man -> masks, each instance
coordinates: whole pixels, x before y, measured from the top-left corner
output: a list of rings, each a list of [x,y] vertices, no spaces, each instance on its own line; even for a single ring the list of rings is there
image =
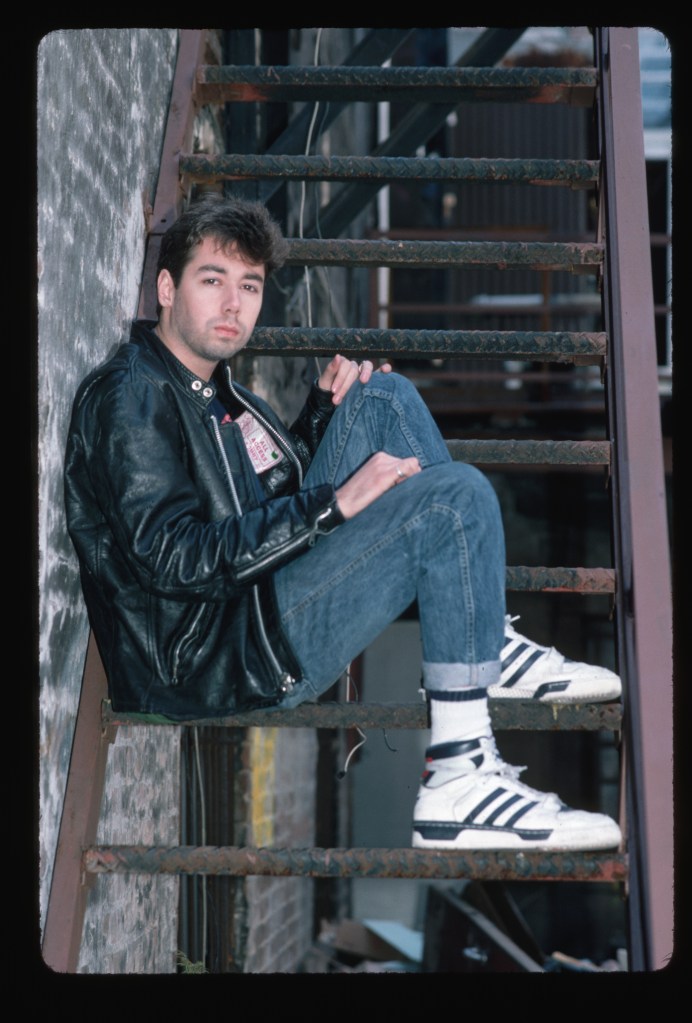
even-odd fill
[[[382,630],[417,599],[420,614],[424,680],[431,709],[431,741],[414,816],[414,846],[443,848],[597,849],[618,846],[621,832],[608,816],[569,810],[553,795],[539,793],[518,781],[519,770],[503,763],[494,745],[486,697],[532,698],[565,702],[616,698],[621,684],[613,672],[571,662],[517,634],[504,615],[504,541],[497,500],[487,480],[474,467],[451,462],[445,443],[414,388],[397,374],[335,356],[315,381],[302,412],[289,432],[265,402],[233,383],[229,360],[247,344],[259,315],[266,280],[284,259],[285,241],[262,205],[207,196],[185,213],[163,238],[158,269],[158,323],[134,323],[130,341],[84,381],[76,397],[66,455],[66,502],[69,530],[79,556],[84,594],[116,711],[164,714],[173,720],[220,716],[249,708],[289,707],[320,695]]]

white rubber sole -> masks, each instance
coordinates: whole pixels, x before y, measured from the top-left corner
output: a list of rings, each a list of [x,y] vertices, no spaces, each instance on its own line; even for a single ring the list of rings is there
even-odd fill
[[[572,852],[577,851],[599,851],[619,848],[621,836],[618,824],[606,817],[602,825],[585,830],[562,830],[547,837],[531,836],[528,828],[524,834],[498,829],[464,826],[454,838],[451,834],[456,825],[444,825],[450,830],[450,838],[424,838],[418,829],[422,827],[427,831],[434,827],[440,828],[435,822],[415,822],[412,837],[412,847],[457,851],[491,850]]]
[[[495,685],[488,687],[488,695],[491,699],[528,701],[557,704],[579,704],[597,702],[606,702],[621,699],[621,685],[618,679],[614,679],[611,684],[605,685],[601,679],[596,682],[580,681],[567,684],[565,690],[560,690],[561,680],[558,679],[525,689],[520,686],[506,687]]]

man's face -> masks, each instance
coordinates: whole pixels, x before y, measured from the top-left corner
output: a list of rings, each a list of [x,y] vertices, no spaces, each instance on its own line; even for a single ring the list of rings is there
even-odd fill
[[[157,286],[161,310],[158,331],[165,344],[182,363],[198,376],[208,380],[218,362],[242,350],[250,338],[262,305],[265,271],[264,266],[244,262],[236,248],[222,249],[216,239],[207,237],[198,244],[184,269],[179,285],[175,286],[169,272],[164,269],[159,275]]]

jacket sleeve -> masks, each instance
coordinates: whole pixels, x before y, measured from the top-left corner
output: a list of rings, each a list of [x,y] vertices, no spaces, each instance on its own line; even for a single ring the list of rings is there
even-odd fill
[[[200,459],[190,452],[175,403],[162,387],[130,377],[84,397],[78,416],[80,426],[67,449],[66,478],[70,530],[76,542],[113,544],[144,591],[174,599],[225,600],[307,550],[319,536],[344,521],[336,505],[333,488],[328,485],[269,500],[240,514],[233,507],[228,481],[223,478],[220,454],[210,431],[203,439]],[[91,530],[83,508],[88,501],[85,488],[99,509],[105,529]],[[105,549],[91,551],[93,565],[115,553]],[[199,431],[209,429],[200,419]]]
[[[330,392],[321,390],[315,380],[311,387],[306,402],[298,417],[291,427],[291,433],[301,456],[304,467],[308,467],[321,441],[335,411]]]

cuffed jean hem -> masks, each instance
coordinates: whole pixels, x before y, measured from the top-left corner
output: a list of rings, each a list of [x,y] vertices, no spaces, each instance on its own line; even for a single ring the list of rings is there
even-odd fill
[[[501,662],[496,660],[476,664],[423,662],[423,676],[425,688],[429,690],[450,690],[462,688],[486,688],[499,682],[501,675]]]

